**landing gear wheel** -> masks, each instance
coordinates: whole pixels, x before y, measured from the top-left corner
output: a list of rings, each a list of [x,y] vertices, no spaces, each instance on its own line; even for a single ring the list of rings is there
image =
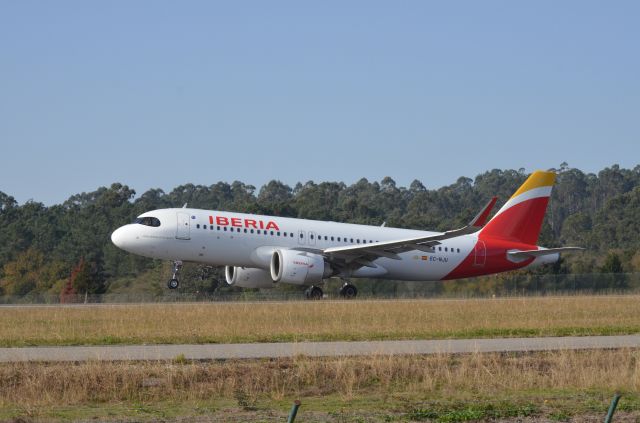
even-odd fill
[[[358,292],[356,287],[355,286],[348,283],[345,283],[342,287],[339,292],[342,297],[346,299],[351,299],[356,297]]]
[[[174,289],[178,288],[179,284],[178,278],[178,274],[183,264],[182,261],[176,260],[177,261],[173,261],[172,268],[172,277],[167,284],[168,288],[170,289]]]
[[[320,287],[314,286],[312,286],[304,292],[307,299],[314,300],[318,300],[323,298],[323,291]]]

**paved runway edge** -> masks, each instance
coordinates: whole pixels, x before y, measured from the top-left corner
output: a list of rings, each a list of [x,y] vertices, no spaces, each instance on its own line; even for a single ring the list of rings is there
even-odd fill
[[[559,350],[630,348],[640,348],[640,335],[612,336],[556,337],[522,338],[430,340],[411,340],[356,342],[319,342],[183,345],[141,345],[42,347],[0,348],[0,362],[14,362],[47,361],[53,362],[90,361],[171,360],[182,354],[187,359],[202,360],[273,358],[292,357],[298,355],[317,357],[336,357],[340,356],[381,355],[442,354],[484,352],[515,352]]]

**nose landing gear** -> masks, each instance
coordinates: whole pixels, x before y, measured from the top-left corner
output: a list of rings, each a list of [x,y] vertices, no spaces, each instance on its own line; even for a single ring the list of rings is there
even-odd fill
[[[169,289],[177,289],[179,285],[178,275],[179,271],[182,267],[183,264],[182,261],[177,260],[173,262],[172,273],[172,278],[168,281],[167,285]]]

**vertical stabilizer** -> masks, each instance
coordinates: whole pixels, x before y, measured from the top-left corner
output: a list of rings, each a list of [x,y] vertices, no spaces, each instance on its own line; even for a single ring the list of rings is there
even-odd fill
[[[483,237],[506,239],[536,246],[549,199],[556,176],[555,172],[541,171],[535,171],[530,176],[480,232]]]

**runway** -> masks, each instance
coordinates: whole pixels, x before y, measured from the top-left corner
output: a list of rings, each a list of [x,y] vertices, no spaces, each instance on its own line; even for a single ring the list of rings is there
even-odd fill
[[[627,348],[640,348],[640,335],[612,336],[558,337],[442,340],[409,340],[358,342],[319,342],[182,345],[142,345],[46,347],[0,348],[0,362],[18,362],[41,361],[61,362],[94,360],[99,361],[170,360],[182,355],[187,359],[194,360],[251,359],[293,357],[299,355],[315,357],[328,357],[374,355],[392,355],[508,352]]]

